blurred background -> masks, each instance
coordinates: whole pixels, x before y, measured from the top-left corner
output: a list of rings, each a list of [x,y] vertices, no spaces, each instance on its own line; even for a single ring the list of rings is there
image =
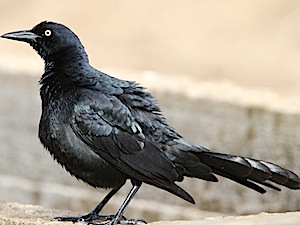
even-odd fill
[[[18,1],[0,0],[0,34],[18,30],[29,29],[41,21],[48,20],[62,23],[69,27],[79,36],[85,47],[93,66],[122,79],[135,80],[148,88],[158,99],[169,122],[187,139],[215,150],[268,160],[293,170],[300,175],[300,98],[300,2],[296,0],[224,0],[205,1],[201,0],[112,0]],[[0,39],[0,200],[43,205],[49,208],[88,212],[104,197],[107,191],[92,189],[72,177],[59,166],[41,146],[37,137],[37,130],[40,113],[40,105],[38,80],[43,72],[43,61],[27,44]],[[198,180],[186,179],[181,185],[195,198],[197,205],[191,205],[163,191],[144,185],[130,206],[125,215],[129,217],[143,217],[150,222],[155,220],[196,219],[214,215],[293,211],[300,209],[300,192],[284,189],[280,192],[270,191],[263,196],[225,179],[213,184]],[[112,201],[106,212],[112,213],[120,206],[130,187],[129,182]]]

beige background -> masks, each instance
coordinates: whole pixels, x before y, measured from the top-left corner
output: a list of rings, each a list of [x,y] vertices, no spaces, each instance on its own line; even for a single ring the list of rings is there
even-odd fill
[[[137,0],[94,0],[82,2],[78,0],[54,1],[40,1],[36,0],[18,1],[1,0],[0,5],[0,33],[22,29],[27,29],[44,20],[49,20],[63,23],[70,27],[79,35],[87,50],[92,64],[99,68],[111,67],[141,70],[152,70],[184,76],[191,75],[200,80],[230,80],[242,85],[265,87],[288,94],[299,92],[300,50],[300,2],[296,0],[250,0],[246,1],[232,0],[225,1],[221,0],[206,1],[196,0],[164,0],[160,1],[152,0],[141,1]],[[39,68],[39,75],[43,65],[38,60],[37,54],[25,45],[1,40],[0,45],[1,52],[0,61],[2,70],[14,70],[17,62],[25,64],[17,67],[18,71],[23,67],[29,70],[34,66]]]

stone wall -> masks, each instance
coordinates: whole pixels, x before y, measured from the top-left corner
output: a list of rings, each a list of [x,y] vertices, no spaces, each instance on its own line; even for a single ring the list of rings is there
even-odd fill
[[[134,72],[123,71],[124,76],[130,74],[127,79],[137,80],[143,85],[148,87],[156,95],[169,122],[185,137],[190,140],[220,152],[226,152],[271,161],[294,171],[299,174],[300,142],[300,119],[298,102],[291,99],[285,99],[275,94],[260,90],[244,89],[229,83],[215,83],[183,81],[179,77],[175,79],[163,74]],[[42,147],[37,138],[37,129],[40,112],[40,104],[37,81],[38,77],[8,75],[1,75],[0,103],[0,199],[6,201],[16,201],[22,203],[38,204],[45,207],[84,212],[88,212],[103,198],[107,191],[93,189],[72,177],[59,166]],[[219,183],[213,183],[192,179],[187,179],[180,185],[188,191],[195,199],[197,204],[193,206],[170,194],[147,185],[143,186],[129,207],[126,216],[146,217],[148,221],[200,219],[204,217],[225,214],[246,214],[262,212],[280,212],[300,209],[300,198],[299,191],[294,191],[283,188],[281,192],[271,190],[263,195],[256,193],[221,177]],[[117,210],[130,188],[129,182],[112,201],[106,212],[110,212]],[[200,211],[199,209],[219,212],[213,213]],[[108,70],[116,74],[121,71]]]

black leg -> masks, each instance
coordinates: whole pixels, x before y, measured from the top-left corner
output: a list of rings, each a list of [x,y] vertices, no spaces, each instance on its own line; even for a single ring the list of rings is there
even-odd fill
[[[118,190],[122,187],[117,187],[119,188],[112,189],[97,206],[88,214],[82,216],[76,217],[58,217],[54,218],[54,220],[63,221],[79,222],[91,222],[95,220],[110,220],[115,217],[113,216],[115,215],[98,215],[102,209],[116,192],[118,192]]]
[[[119,209],[115,215],[107,222],[98,223],[96,222],[91,224],[106,225],[115,225],[119,223],[122,224],[127,224],[134,225],[140,222],[146,223],[146,221],[142,219],[131,219],[127,220],[123,215],[128,205],[135,195],[139,189],[141,185],[141,183],[137,184],[133,184],[133,186],[130,191],[128,195]]]
[[[134,185],[131,189],[128,195],[121,206],[116,214],[114,219],[113,219],[111,224],[116,224],[120,221],[122,223],[128,224],[127,223],[128,221],[130,225],[130,221],[126,220],[122,221],[121,220],[126,209],[128,205],[133,198],[137,192],[139,190],[140,186]]]

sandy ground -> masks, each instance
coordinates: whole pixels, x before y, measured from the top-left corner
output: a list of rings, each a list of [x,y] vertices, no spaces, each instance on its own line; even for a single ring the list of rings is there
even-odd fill
[[[196,225],[200,224],[207,225],[234,225],[232,224],[241,225],[252,225],[256,224],[273,225],[286,225],[284,224],[294,225],[299,224],[300,214],[299,212],[294,212],[292,213],[275,213],[273,214],[263,213],[256,215],[243,216],[213,217],[208,217],[204,219],[195,220],[177,221],[160,221],[148,224],[157,225]],[[73,224],[70,222],[65,222],[51,221],[52,218],[58,215],[69,215],[73,216],[77,214],[69,212],[47,209],[39,206],[33,205],[23,205],[16,203],[0,203],[0,224],[19,224],[30,225],[34,224],[39,225],[57,224],[55,225]]]

